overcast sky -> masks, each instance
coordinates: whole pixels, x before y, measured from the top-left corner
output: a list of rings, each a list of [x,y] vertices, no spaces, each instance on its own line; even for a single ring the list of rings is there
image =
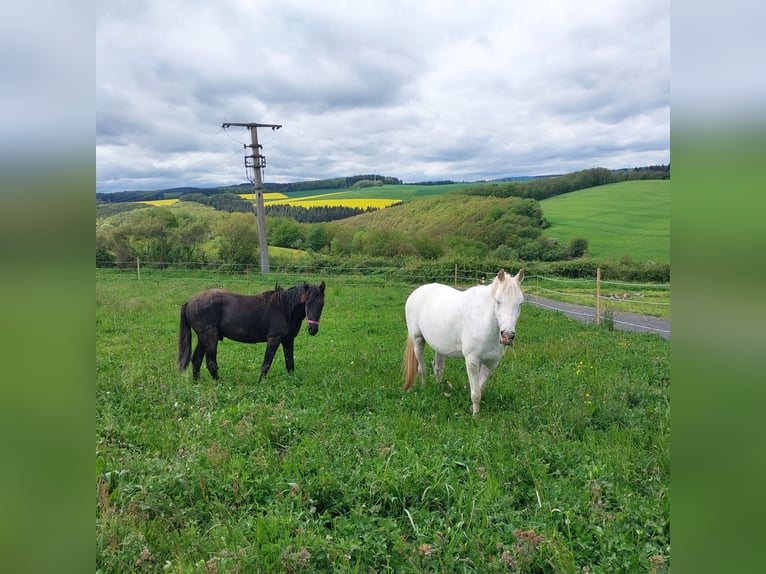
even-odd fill
[[[283,124],[281,130],[259,129],[258,136],[267,162],[265,182],[285,182],[372,173],[398,177],[407,182],[448,179],[460,181],[569,172],[594,167],[623,168],[670,162],[670,0],[497,0],[493,1],[437,0],[215,0],[107,0],[97,3],[96,52],[96,134],[97,192],[243,183],[246,179],[243,144],[251,142],[248,130],[239,127],[221,128],[223,122]]]

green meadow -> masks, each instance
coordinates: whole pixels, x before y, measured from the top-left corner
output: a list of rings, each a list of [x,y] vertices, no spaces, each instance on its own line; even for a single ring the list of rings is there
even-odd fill
[[[466,183],[454,183],[450,184],[431,185],[401,184],[394,185],[390,184],[361,188],[344,188],[308,190],[289,193],[290,199],[320,195],[331,195],[333,199],[348,199],[352,200],[374,198],[395,199],[403,201],[409,201],[414,199],[447,193],[460,190],[474,184]]]
[[[545,231],[545,237],[555,238],[564,243],[576,237],[585,237],[588,241],[588,255],[595,259],[620,259],[626,255],[636,261],[670,262],[670,180],[639,180],[588,188],[550,198],[540,202],[545,218],[552,226]]]
[[[464,362],[448,359],[443,386],[429,380],[404,393],[401,364],[406,332],[402,307],[413,285],[360,277],[228,275],[197,271],[143,271],[139,280],[134,272],[96,269],[96,572],[111,572],[668,572],[670,568],[670,342],[659,337],[582,324],[553,312],[525,305],[517,326],[517,338],[490,379],[477,417],[472,417]],[[249,294],[269,289],[278,279],[285,287],[303,280],[327,283],[326,302],[318,336],[301,333],[295,343],[296,371],[288,375],[280,349],[266,381],[256,384],[265,344],[247,345],[225,340],[219,344],[220,381],[213,381],[204,368],[199,382],[176,370],[179,307],[193,294],[214,285]]]

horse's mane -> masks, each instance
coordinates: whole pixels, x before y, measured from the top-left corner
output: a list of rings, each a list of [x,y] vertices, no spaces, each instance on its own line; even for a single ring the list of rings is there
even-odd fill
[[[292,287],[288,289],[284,289],[279,283],[276,283],[274,289],[261,293],[267,302],[279,307],[291,308],[297,299],[298,291],[297,287]]]
[[[268,301],[287,310],[290,310],[301,303],[301,286],[299,285],[285,289],[278,283],[276,282],[274,290],[264,292],[263,295]],[[311,295],[316,295],[318,287],[304,282],[303,287],[307,289]]]
[[[490,291],[494,296],[498,289],[502,289],[507,292],[512,291],[514,294],[519,295],[523,298],[523,292],[518,281],[505,281],[499,282],[496,276],[489,285]],[[513,276],[503,271],[507,279],[513,279]],[[523,280],[523,272],[521,276]]]

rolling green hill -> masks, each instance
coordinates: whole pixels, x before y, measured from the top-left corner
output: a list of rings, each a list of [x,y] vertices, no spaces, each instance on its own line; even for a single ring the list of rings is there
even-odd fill
[[[587,255],[595,259],[620,259],[627,254],[635,261],[654,261],[660,263],[670,263],[670,180],[639,180],[594,187],[564,194],[539,202],[544,217],[552,225],[542,233],[547,238],[555,238],[562,244],[568,244],[572,238],[582,237],[588,240],[589,245]],[[520,231],[513,227],[520,208],[521,198],[502,198],[483,196],[468,196],[447,191],[436,197],[416,198],[402,205],[337,221],[335,225],[358,229],[406,233],[442,240],[450,236],[481,240],[493,246],[504,244],[513,246]]]
[[[456,240],[480,241],[493,249],[501,245],[515,247],[526,239],[538,236],[541,214],[534,200],[518,198],[501,198],[482,196],[468,196],[458,193],[447,193],[436,196],[423,198],[385,209],[356,216],[335,222],[336,226],[362,230],[404,234],[434,241],[452,243]]]
[[[557,196],[540,202],[544,216],[551,225],[543,234],[547,237],[556,239],[565,244],[575,237],[584,237],[589,241],[588,253],[592,258],[619,259],[628,254],[635,261],[654,261],[661,263],[670,263],[670,180],[644,180],[625,182],[595,187]]]
[[[650,172],[611,172],[602,168],[522,182],[483,183],[395,184],[291,190],[289,200],[305,200],[303,204],[346,201],[365,209],[364,202],[383,199],[401,201],[398,205],[342,219],[299,219],[290,214],[271,214],[272,230],[269,240],[270,246],[288,248],[310,248],[314,253],[335,256],[360,255],[378,257],[418,256],[431,260],[444,256],[477,261],[486,256],[544,262],[559,261],[581,256],[582,251],[572,239],[587,239],[586,261],[653,263],[668,266],[670,257],[670,203],[669,170],[660,172],[660,179],[641,179]],[[177,258],[197,250],[214,259],[219,256],[217,235],[230,233],[228,212],[239,211],[217,207],[200,213],[196,199],[156,208],[166,210],[155,214],[145,204],[97,201],[97,250],[106,261],[139,256],[148,263],[160,256]],[[194,221],[205,229],[206,238],[181,237]],[[249,207],[245,211],[253,216],[248,203],[237,196],[215,192],[214,197],[230,197]],[[167,222],[165,230],[155,230],[155,226]],[[626,181],[608,183],[616,178],[633,178]],[[325,227],[311,227],[318,222]]]

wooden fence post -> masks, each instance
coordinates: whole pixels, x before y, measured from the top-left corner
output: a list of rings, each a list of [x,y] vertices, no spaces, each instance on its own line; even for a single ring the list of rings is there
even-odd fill
[[[454,271],[454,285],[457,286],[458,280],[458,266],[459,265],[455,264]]]
[[[136,258],[137,264],[137,277],[140,281],[140,258],[138,257]]]
[[[600,324],[601,320],[600,302],[601,296],[601,270],[599,266],[597,269],[597,276],[596,283],[597,281],[596,290],[596,315],[597,313],[596,322],[598,324]]]

